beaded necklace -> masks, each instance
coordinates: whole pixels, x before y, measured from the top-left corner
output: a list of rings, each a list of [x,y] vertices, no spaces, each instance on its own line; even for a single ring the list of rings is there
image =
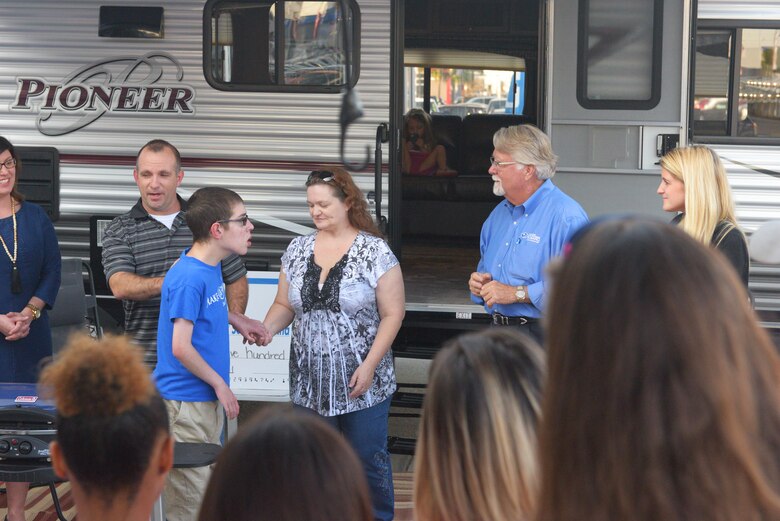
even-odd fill
[[[13,226],[13,231],[14,251],[12,256],[2,236],[0,236],[0,241],[6,254],[12,262],[11,285],[11,291],[13,294],[17,294],[21,293],[21,278],[16,264],[17,260],[18,249],[17,222],[15,212],[15,207],[16,201],[11,197],[11,203]]]

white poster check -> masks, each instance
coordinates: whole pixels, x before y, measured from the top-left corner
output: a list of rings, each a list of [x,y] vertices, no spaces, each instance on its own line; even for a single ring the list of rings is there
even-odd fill
[[[288,327],[276,335],[268,346],[243,344],[243,337],[230,327],[230,354],[231,358],[230,377],[230,386],[238,400],[255,401],[289,401],[289,372],[290,328]],[[249,296],[246,315],[254,319],[263,320],[276,295],[278,284],[278,272],[252,271],[247,274],[249,285]]]

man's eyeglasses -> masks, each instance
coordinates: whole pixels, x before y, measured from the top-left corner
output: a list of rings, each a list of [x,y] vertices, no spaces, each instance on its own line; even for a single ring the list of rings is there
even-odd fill
[[[334,181],[334,174],[329,171],[312,171],[308,177],[306,182],[306,186],[309,186],[315,182],[320,181],[326,183]]]
[[[240,223],[242,227],[245,227],[249,221],[249,217],[246,215],[244,215],[236,219],[228,219],[216,221],[219,223]]]
[[[491,166],[496,167],[501,167],[513,164],[519,164],[519,162],[515,161],[500,161],[496,160],[492,155],[489,159]]]
[[[1,163],[0,164],[0,169],[1,171],[3,166],[4,167],[8,170],[15,167],[17,163],[15,158],[10,158],[5,161]]]

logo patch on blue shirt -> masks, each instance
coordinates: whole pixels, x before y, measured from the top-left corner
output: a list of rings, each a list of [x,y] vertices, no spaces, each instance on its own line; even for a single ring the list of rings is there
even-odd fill
[[[540,236],[534,233],[528,232],[523,232],[520,236],[521,241],[522,240],[526,240],[530,242],[538,244],[541,240]]]
[[[207,298],[207,307],[215,303],[222,301],[224,302],[225,298],[225,288],[223,283],[219,288],[216,293],[211,296]]]

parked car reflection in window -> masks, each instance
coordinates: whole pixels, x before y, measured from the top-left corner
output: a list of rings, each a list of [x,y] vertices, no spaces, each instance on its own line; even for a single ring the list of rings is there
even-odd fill
[[[446,105],[439,106],[438,111],[441,114],[447,114],[456,115],[464,119],[467,115],[474,114],[484,114],[488,112],[488,106],[483,104],[475,103],[464,103],[460,104]]]

